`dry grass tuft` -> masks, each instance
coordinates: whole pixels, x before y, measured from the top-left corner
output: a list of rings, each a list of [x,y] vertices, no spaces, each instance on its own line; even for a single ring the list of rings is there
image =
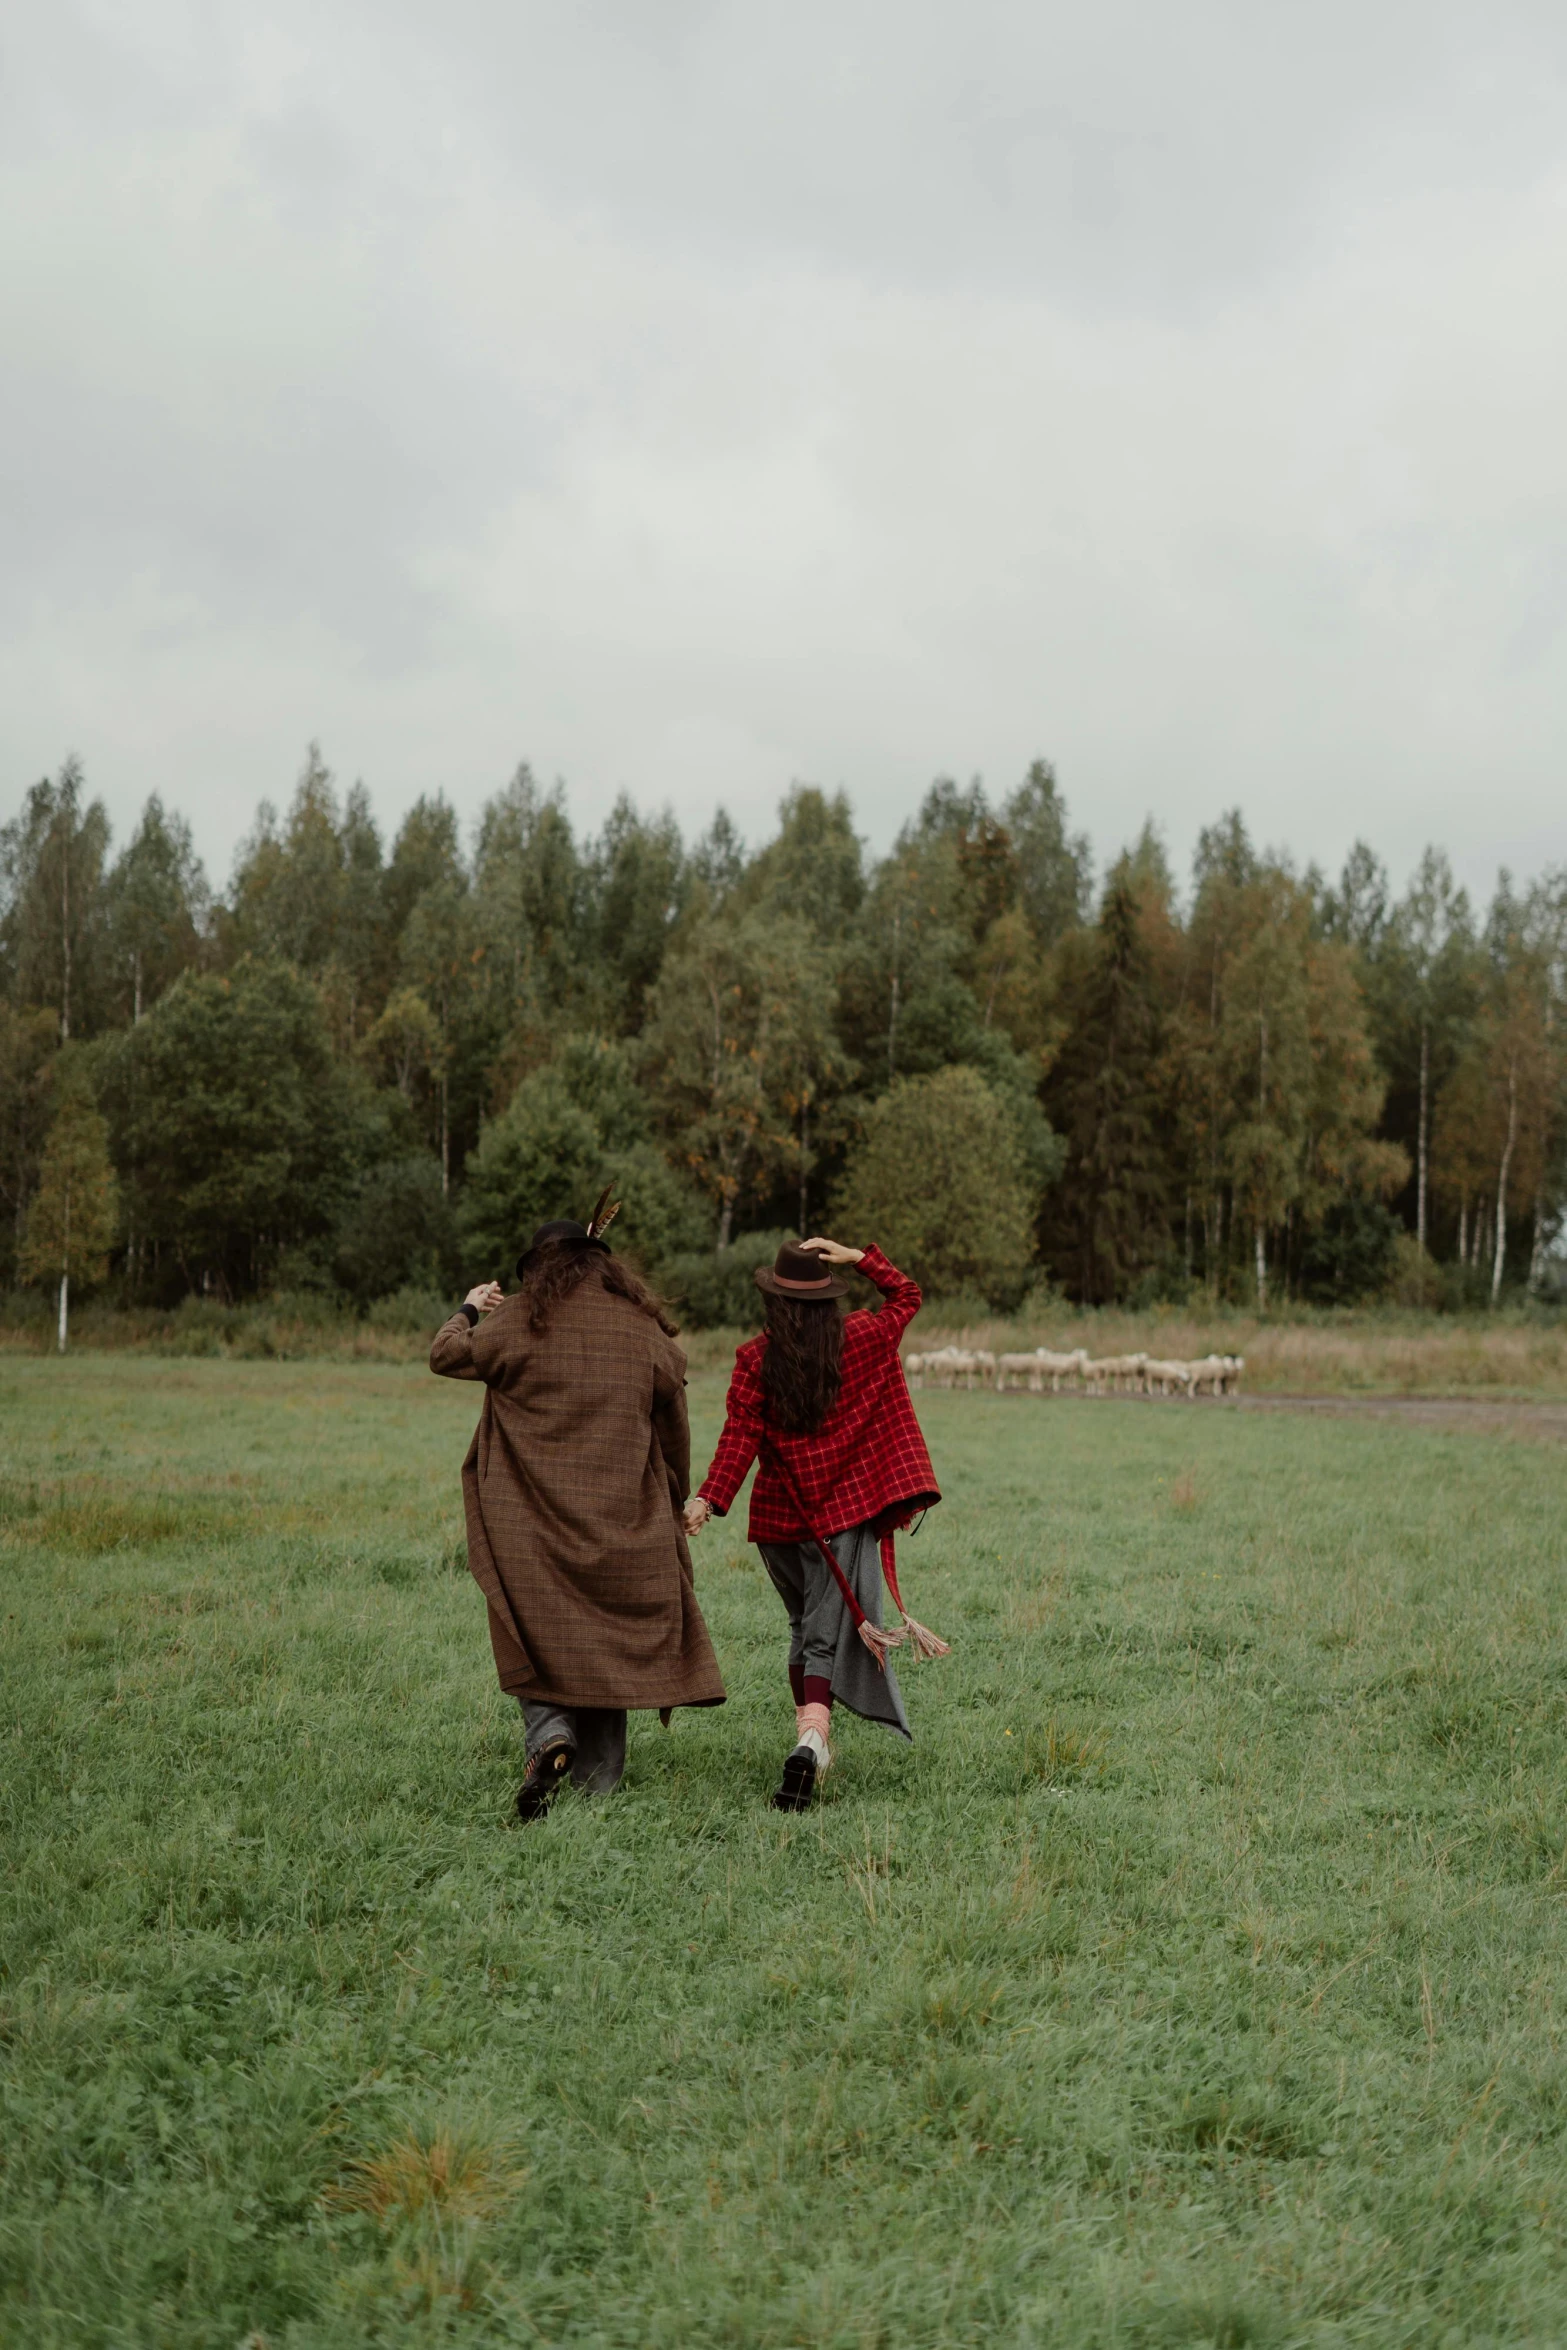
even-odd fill
[[[1014,1636],[1040,1631],[1047,1627],[1058,1612],[1065,1590],[1064,1576],[1056,1574],[1035,1588],[1015,1593],[1009,1600],[1007,1612],[1008,1633]]]
[[[206,1486],[169,1487],[151,1493],[112,1486],[102,1480],[81,1476],[51,1484],[19,1479],[0,1479],[0,1547],[44,1548],[93,1555],[182,1543],[211,1543],[229,1538],[255,1525],[256,1512],[226,1486],[217,1492]]]
[[[1190,1467],[1181,1472],[1172,1485],[1170,1495],[1171,1507],[1178,1512],[1189,1514],[1196,1510],[1199,1498],[1195,1467]]]
[[[866,1823],[863,1856],[847,1860],[844,1865],[849,1879],[858,1893],[871,1923],[877,1924],[887,1901],[893,1864],[890,1824],[885,1832],[881,1852],[877,1852],[872,1842],[870,1826]]]
[[[488,2141],[474,2134],[443,2128],[422,2135],[413,2128],[380,2155],[367,2157],[351,2166],[346,2178],[328,2190],[325,2199],[330,2209],[367,2212],[386,2228],[427,2216],[478,2219],[491,2215],[516,2197],[528,2174],[515,2163],[515,2148],[505,2141]]]
[[[1027,1769],[1050,1786],[1099,1775],[1104,1766],[1108,1744],[1103,1734],[1095,1730],[1079,1731],[1050,1718],[1040,1730],[1030,1730],[1024,1742],[1024,1762]]]

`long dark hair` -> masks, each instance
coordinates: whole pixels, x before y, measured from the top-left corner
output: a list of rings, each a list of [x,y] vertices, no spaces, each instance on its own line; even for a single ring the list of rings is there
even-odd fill
[[[602,1287],[654,1320],[667,1335],[676,1336],[678,1328],[663,1303],[625,1262],[579,1239],[557,1238],[545,1242],[533,1251],[520,1280],[520,1295],[527,1301],[529,1328],[534,1334],[544,1330],[554,1309],[596,1271]]]
[[[770,1423],[782,1433],[811,1436],[819,1431],[837,1400],[841,1384],[843,1320],[835,1300],[817,1301],[791,1299],[769,1292],[766,1304],[767,1345],[763,1351],[761,1378]]]

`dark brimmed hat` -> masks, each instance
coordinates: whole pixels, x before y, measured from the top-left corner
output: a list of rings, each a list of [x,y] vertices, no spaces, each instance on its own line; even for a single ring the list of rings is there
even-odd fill
[[[838,1277],[820,1255],[787,1242],[778,1252],[772,1268],[756,1267],[753,1277],[758,1287],[768,1294],[807,1302],[822,1301],[848,1295],[848,1284]]]
[[[525,1269],[541,1246],[552,1241],[562,1241],[596,1249],[606,1254],[610,1253],[607,1242],[590,1234],[586,1226],[573,1220],[552,1220],[537,1228],[528,1246],[518,1258],[515,1270],[519,1279],[523,1277]]]

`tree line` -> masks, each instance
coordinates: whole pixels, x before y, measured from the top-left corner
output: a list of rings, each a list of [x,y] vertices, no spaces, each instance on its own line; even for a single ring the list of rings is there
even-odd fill
[[[1398,898],[1373,851],[1358,843],[1336,881],[1255,846],[1237,812],[1204,831],[1181,889],[1152,824],[1100,877],[1044,760],[1004,797],[938,778],[885,857],[868,857],[844,795],[791,789],[771,838],[751,849],[723,811],[697,840],[623,799],[592,837],[523,765],[465,835],[442,795],[421,797],[387,843],[362,785],[341,792],[313,745],[285,814],[264,802],[223,892],[208,885],[186,822],[153,797],[120,850],[75,761],[30,789],[0,843],[0,1276],[11,1286],[107,1283],[123,1303],[315,1289],[358,1303],[504,1268],[535,1220],[582,1206],[610,1179],[623,1191],[622,1240],[701,1320],[746,1313],[750,1266],[780,1235],[839,1217],[903,1255],[934,1293],[971,1292],[1006,1310],[1043,1275],[1079,1301],[1352,1299],[1388,1289],[1438,1305],[1488,1301],[1546,1283],[1567,1182],[1567,872],[1518,888],[1505,872],[1481,914],[1433,847]]]

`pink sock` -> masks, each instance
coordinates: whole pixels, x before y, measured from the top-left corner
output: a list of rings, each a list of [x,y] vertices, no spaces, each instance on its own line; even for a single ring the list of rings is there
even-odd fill
[[[803,1738],[808,1731],[815,1730],[826,1743],[831,1721],[831,1708],[827,1705],[814,1702],[797,1708],[797,1741]]]

